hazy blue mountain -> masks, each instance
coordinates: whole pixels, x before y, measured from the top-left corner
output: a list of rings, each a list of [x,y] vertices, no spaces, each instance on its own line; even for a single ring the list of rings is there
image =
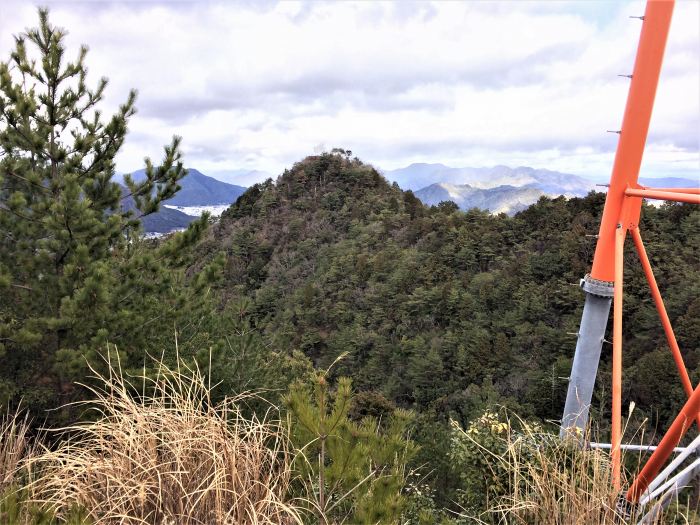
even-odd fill
[[[180,182],[181,190],[171,199],[165,201],[168,205],[179,206],[199,206],[208,205],[231,204],[235,202],[237,198],[245,192],[246,187],[230,184],[205,175],[195,169],[188,169],[188,173]],[[145,179],[145,170],[139,170],[132,173],[132,177],[137,181]]]
[[[167,208],[161,205],[158,212],[146,216],[141,219],[145,233],[167,233],[179,229],[186,228],[196,217],[188,215],[178,210]],[[120,203],[125,210],[135,209],[135,204],[133,198],[127,197]],[[122,185],[122,195],[128,194],[128,189]]]
[[[673,177],[651,178],[644,177],[639,179],[639,183],[646,186],[662,188],[677,188],[696,187],[700,187],[700,175],[696,179]]]
[[[539,198],[545,194],[542,190],[530,187],[517,187],[506,185],[486,189],[473,187],[469,185],[456,185],[442,182],[430,185],[415,192],[416,196],[426,205],[436,205],[444,201],[451,201],[457,204],[461,209],[466,210],[473,208],[487,210],[493,213],[505,213],[512,215],[535,203]]]
[[[439,163],[413,163],[406,167],[388,171],[384,171],[383,175],[391,182],[396,182],[402,189],[415,191],[433,184],[441,182],[453,183],[457,184],[461,183],[459,169],[455,168],[451,168]]]
[[[259,170],[238,169],[236,170],[230,170],[211,172],[210,176],[216,179],[227,183],[245,186],[250,186],[256,183],[261,182],[269,178],[275,178],[273,175],[267,172]]]
[[[421,163],[410,165],[404,168],[385,172],[385,177],[391,181],[397,182],[403,189],[419,190],[433,184],[444,183],[455,185],[461,185],[468,184],[471,188],[487,189],[505,186],[534,188],[551,195],[583,196],[596,187],[595,183],[587,178],[545,169],[536,169],[522,166],[515,168],[501,165],[487,168],[456,168],[448,167],[442,164],[425,164]]]

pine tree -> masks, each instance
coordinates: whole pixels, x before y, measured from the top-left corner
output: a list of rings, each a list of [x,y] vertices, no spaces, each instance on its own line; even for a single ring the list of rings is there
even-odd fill
[[[354,400],[349,378],[340,378],[335,393],[331,394],[326,374],[319,372],[311,384],[299,382],[292,386],[286,400],[291,418],[292,437],[300,452],[295,461],[299,478],[305,485],[304,492],[320,523],[335,523],[344,522],[370,525],[378,523],[397,523],[405,503],[402,491],[407,478],[406,465],[415,454],[417,448],[407,436],[407,429],[411,419],[411,413],[398,409],[384,421],[369,416],[355,422],[348,416]]]
[[[163,161],[159,167],[146,158],[146,179],[137,183],[127,176],[124,187],[114,181],[115,157],[125,140],[129,119],[134,115],[136,92],[132,91],[114,116],[105,120],[98,108],[108,82],[102,77],[93,90],[87,85],[86,47],[81,47],[74,62],[66,59],[65,30],[50,25],[47,9],[39,9],[39,26],[15,37],[15,48],[7,62],[0,64],[0,404],[20,400],[34,410],[51,407],[72,399],[73,379],[84,380],[85,362],[109,341],[121,343],[126,336],[138,338],[148,317],[135,308],[149,308],[150,312],[175,308],[183,298],[170,292],[165,299],[153,295],[173,288],[174,273],[164,272],[178,266],[178,251],[198,238],[206,222],[206,217],[189,231],[160,247],[158,253],[145,251],[140,235],[140,218],[158,210],[159,203],[177,193],[179,181],[186,173],[181,160],[180,139],[176,136],[166,148]],[[123,204],[128,197],[134,204],[127,209]]]

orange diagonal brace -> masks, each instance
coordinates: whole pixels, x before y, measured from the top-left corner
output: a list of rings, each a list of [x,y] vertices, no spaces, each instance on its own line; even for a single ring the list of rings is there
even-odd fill
[[[637,189],[631,188],[624,191],[626,196],[641,197],[649,199],[666,200],[690,203],[700,204],[700,194],[684,193],[669,191],[664,191],[649,189]]]
[[[620,490],[621,454],[621,413],[622,369],[622,326],[623,292],[624,243],[626,235],[626,229],[621,226],[616,229],[614,261],[615,265],[613,308],[613,345],[612,368],[612,396],[611,455],[613,470],[613,485],[616,490]]]
[[[638,228],[632,228],[631,233],[632,237],[649,285],[663,328],[677,368],[680,375],[682,384],[688,398],[692,395],[693,389],[689,376],[668,315],[648,257]],[[699,430],[700,428],[700,413],[697,417]]]

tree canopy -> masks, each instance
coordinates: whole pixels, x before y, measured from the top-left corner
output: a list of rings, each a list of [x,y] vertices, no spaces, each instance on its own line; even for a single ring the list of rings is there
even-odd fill
[[[145,159],[146,178],[137,184],[127,174],[124,187],[115,180],[115,157],[124,143],[130,118],[135,114],[136,91],[132,91],[115,115],[105,119],[99,108],[108,82],[103,77],[91,88],[85,65],[87,47],[81,47],[74,60],[68,60],[64,30],[50,24],[46,9],[40,9],[39,26],[16,37],[15,48],[7,62],[0,63],[0,402],[4,405],[22,400],[33,412],[55,407],[74,399],[75,381],[86,381],[86,364],[113,342],[128,353],[155,335],[145,328],[156,320],[173,318],[166,313],[179,305],[187,292],[172,287],[179,266],[183,271],[183,251],[196,240],[206,224],[206,218],[154,250],[146,250],[140,235],[140,219],[158,210],[159,203],[177,193],[179,180],[185,175],[178,136],[165,148],[162,163],[157,166]],[[130,206],[122,205],[129,198]]]

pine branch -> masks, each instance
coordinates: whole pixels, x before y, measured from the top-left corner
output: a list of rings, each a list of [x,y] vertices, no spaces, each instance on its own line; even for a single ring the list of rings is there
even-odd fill
[[[51,193],[51,191],[47,188],[46,187],[39,184],[11,171],[7,171],[6,173],[20,180],[22,180],[40,189],[49,193]]]
[[[42,221],[36,219],[22,214],[5,206],[6,205],[2,205],[1,207],[0,205],[0,211],[7,211],[20,218],[34,223],[41,224],[42,224]]]

